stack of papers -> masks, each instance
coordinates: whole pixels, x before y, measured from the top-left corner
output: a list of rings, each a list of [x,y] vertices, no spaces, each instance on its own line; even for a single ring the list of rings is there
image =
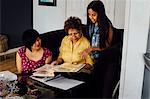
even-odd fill
[[[48,81],[46,81],[42,80],[45,78],[38,78],[33,76],[29,76],[33,79],[36,80],[45,84],[49,86],[50,86],[64,90],[68,90],[69,89],[79,85],[85,82],[82,81],[71,79],[66,78],[62,76],[56,78]]]

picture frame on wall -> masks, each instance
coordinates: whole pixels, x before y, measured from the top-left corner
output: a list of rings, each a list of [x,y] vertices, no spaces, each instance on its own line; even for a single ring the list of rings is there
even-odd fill
[[[56,0],[39,0],[39,5],[48,6],[56,6]]]

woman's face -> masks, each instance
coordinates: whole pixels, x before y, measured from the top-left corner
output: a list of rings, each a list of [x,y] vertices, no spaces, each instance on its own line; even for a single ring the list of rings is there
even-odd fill
[[[78,41],[81,37],[81,35],[80,31],[79,31],[76,29],[69,29],[68,32],[68,34],[73,42],[74,42]]]
[[[91,23],[96,23],[97,22],[97,18],[98,16],[97,12],[93,11],[92,9],[88,9],[88,15],[89,19],[93,22]]]
[[[33,49],[37,50],[41,48],[41,39],[38,37],[32,47],[32,49]]]

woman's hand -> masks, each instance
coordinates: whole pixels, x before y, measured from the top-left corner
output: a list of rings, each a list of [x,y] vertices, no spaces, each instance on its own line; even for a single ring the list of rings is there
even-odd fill
[[[93,66],[87,63],[86,63],[84,67],[84,68],[88,70],[92,70],[93,68]]]
[[[62,58],[58,58],[58,59],[52,62],[51,65],[57,65],[62,63],[63,61],[63,59]]]
[[[82,58],[85,59],[87,56],[92,50],[92,48],[88,48],[86,49],[82,52],[81,53]]]
[[[53,65],[58,65],[59,64],[57,60],[55,61],[54,61],[50,64]]]

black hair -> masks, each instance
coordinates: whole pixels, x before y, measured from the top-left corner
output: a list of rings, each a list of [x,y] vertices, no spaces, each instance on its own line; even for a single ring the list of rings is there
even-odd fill
[[[25,47],[29,49],[31,51],[32,51],[31,49],[31,45],[32,47],[33,45],[36,41],[36,40],[39,36],[39,33],[35,30],[33,29],[29,29],[25,31],[24,31],[22,36],[22,40]]]
[[[65,32],[68,33],[68,30],[71,29],[77,29],[78,31],[82,31],[82,24],[81,20],[77,17],[74,17],[73,16],[69,17],[65,22],[64,27]]]
[[[95,0],[93,1],[88,5],[87,10],[87,25],[93,24],[89,18],[88,15],[88,10],[91,9],[97,13],[98,14],[97,18],[98,26],[100,29],[100,41],[99,39],[100,44],[100,48],[102,48],[106,47],[106,43],[109,44],[111,43],[108,41],[109,33],[109,28],[111,24],[112,26],[111,22],[106,15],[105,10],[104,3],[103,5],[102,1],[98,0]]]

